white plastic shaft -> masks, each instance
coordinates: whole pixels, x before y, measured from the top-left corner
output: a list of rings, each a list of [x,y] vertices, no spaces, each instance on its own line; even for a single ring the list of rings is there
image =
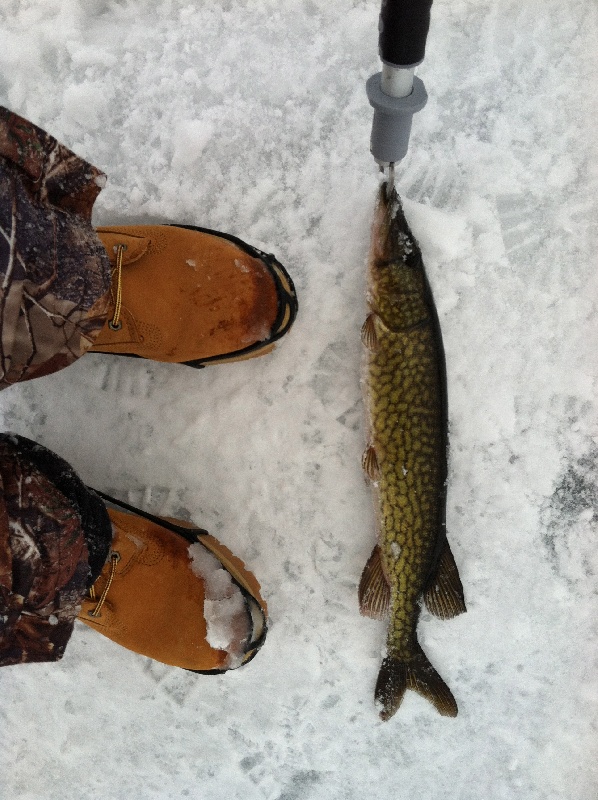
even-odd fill
[[[386,94],[392,97],[401,98],[409,96],[413,89],[413,82],[415,67],[402,68],[391,64],[383,63],[382,67],[380,88]]]

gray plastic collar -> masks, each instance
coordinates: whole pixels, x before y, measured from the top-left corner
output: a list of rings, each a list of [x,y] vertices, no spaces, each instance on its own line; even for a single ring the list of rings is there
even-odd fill
[[[366,90],[369,102],[374,109],[374,117],[372,129],[370,148],[373,156],[379,163],[384,164],[400,161],[407,153],[412,123],[413,114],[421,110],[426,104],[428,97],[422,80],[415,76],[413,80],[413,91],[407,97],[395,98],[384,93],[381,88],[381,73],[377,73],[368,79],[366,86]]]

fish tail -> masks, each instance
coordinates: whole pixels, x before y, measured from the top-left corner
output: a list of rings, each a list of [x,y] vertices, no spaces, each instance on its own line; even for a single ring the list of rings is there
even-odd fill
[[[387,721],[398,709],[403,699],[406,689],[411,689],[430,701],[441,715],[453,717],[457,716],[458,710],[456,702],[449,688],[434,668],[420,647],[417,653],[412,659],[403,661],[391,656],[385,656],[378,677],[375,693],[376,702],[380,709],[380,718]]]

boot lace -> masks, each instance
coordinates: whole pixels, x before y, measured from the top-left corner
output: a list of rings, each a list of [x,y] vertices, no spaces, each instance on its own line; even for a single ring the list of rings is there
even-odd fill
[[[116,295],[114,292],[114,288],[112,288],[112,297],[114,304],[114,309],[113,316],[108,325],[111,330],[117,331],[121,329],[122,325],[120,318],[122,307],[122,268],[123,254],[127,247],[125,244],[119,244],[114,247],[116,254],[116,266],[113,275],[116,285]]]
[[[97,618],[101,617],[101,610],[106,600],[107,595],[114,579],[117,565],[121,557],[119,552],[112,551],[110,555],[111,564],[110,573],[105,587],[101,594],[97,604],[93,610],[89,612],[89,616]],[[89,600],[95,600],[96,596],[94,586],[92,586],[89,591]]]

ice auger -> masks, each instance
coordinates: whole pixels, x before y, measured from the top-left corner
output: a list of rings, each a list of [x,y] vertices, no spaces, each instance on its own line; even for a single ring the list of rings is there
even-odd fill
[[[374,110],[370,149],[381,170],[388,173],[388,186],[391,191],[394,181],[394,164],[406,156],[411,131],[413,114],[421,110],[427,102],[427,95],[423,81],[414,75],[415,67],[423,61],[427,36],[429,28],[432,0],[382,0],[379,28],[379,52],[382,62],[382,71],[371,76],[366,83],[367,96]]]

